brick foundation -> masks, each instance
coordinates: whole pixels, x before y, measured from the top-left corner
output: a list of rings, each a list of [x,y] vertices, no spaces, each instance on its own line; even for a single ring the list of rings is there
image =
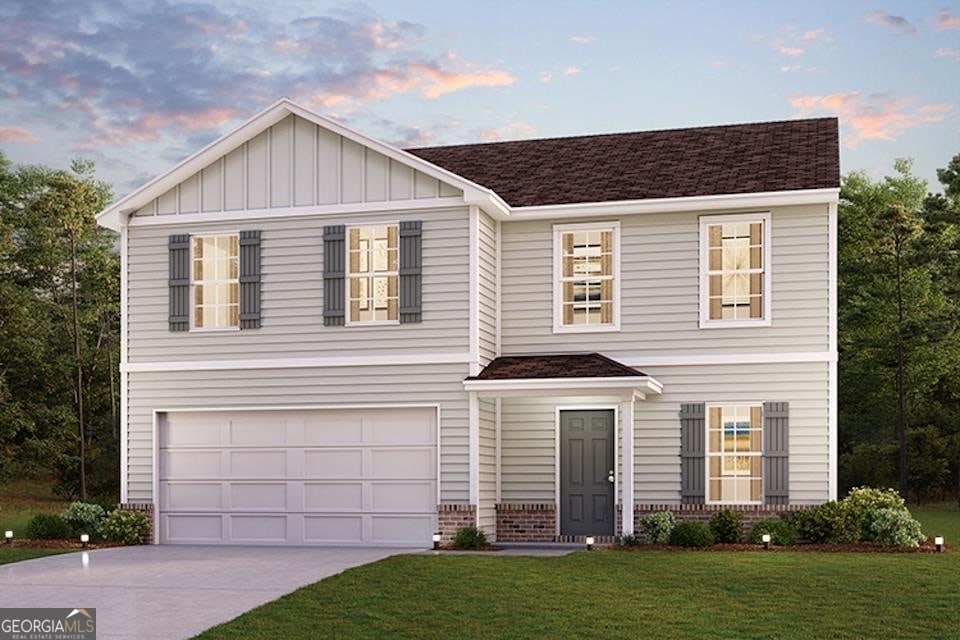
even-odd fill
[[[150,533],[149,544],[153,544],[155,537],[155,524],[154,505],[151,503],[122,503],[117,506],[122,510],[139,512],[145,515],[148,519],[150,523]]]
[[[459,503],[457,504],[442,504],[437,506],[438,518],[438,531],[441,535],[441,543],[446,544],[451,543],[455,534],[459,529],[477,525],[476,505]]]
[[[504,542],[550,542],[554,541],[556,529],[556,508],[554,503],[505,503],[496,505],[497,541]]]

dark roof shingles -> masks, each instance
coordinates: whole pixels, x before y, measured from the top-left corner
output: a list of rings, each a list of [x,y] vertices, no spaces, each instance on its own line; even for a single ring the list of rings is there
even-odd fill
[[[635,376],[645,376],[644,373],[597,353],[588,354],[567,354],[524,356],[501,356],[489,363],[479,375],[467,379],[476,380],[538,379],[549,378],[597,378]]]
[[[832,188],[839,187],[839,137],[836,117],[642,132],[407,149],[413,154],[498,193],[511,207],[563,204]]]

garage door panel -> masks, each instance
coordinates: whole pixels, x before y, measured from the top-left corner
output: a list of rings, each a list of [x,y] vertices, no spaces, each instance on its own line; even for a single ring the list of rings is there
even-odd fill
[[[218,515],[169,514],[163,518],[168,541],[175,542],[218,542],[223,538],[222,525],[222,517]]]
[[[235,542],[266,542],[283,543],[287,542],[287,523],[288,515],[264,516],[234,515],[229,517],[230,529],[230,539]]]
[[[229,434],[229,444],[236,446],[282,446],[293,443],[288,432],[288,420],[274,417],[265,416],[258,419],[246,420],[235,419],[230,421]]]
[[[376,512],[424,512],[428,514],[432,513],[436,507],[436,491],[434,482],[423,482],[388,483],[378,482],[373,482],[369,484],[371,496],[371,509]]]
[[[370,465],[368,476],[372,478],[383,479],[420,479],[435,475],[434,449],[419,448],[417,449],[371,449],[370,454]]]
[[[341,449],[313,450],[309,449],[304,452],[304,472],[306,477],[327,478],[343,478],[348,479],[363,477],[363,449]]]
[[[361,416],[355,414],[351,415],[343,412],[331,412],[331,415],[305,419],[303,429],[303,444],[307,446],[348,445],[357,445],[363,443],[363,421]]]
[[[287,473],[287,452],[282,450],[262,451],[235,450],[229,452],[230,460],[230,477],[236,479],[247,477],[257,478],[270,477],[284,477]]]
[[[178,446],[218,446],[222,444],[222,433],[224,424],[224,420],[194,419],[168,424],[161,442],[161,447]]]
[[[329,483],[307,482],[304,486],[304,509],[316,511],[362,511],[364,506],[363,501],[363,483],[359,482],[353,483]]]
[[[372,515],[370,519],[370,540],[377,543],[386,544],[398,543],[410,540],[430,540],[433,532],[433,518],[429,516],[400,516]]]
[[[222,454],[219,450],[179,451],[173,456],[169,450],[160,452],[160,466],[159,471],[161,479],[184,478],[219,478],[223,476]]]
[[[336,516],[323,516],[305,515],[304,520],[304,542],[340,542],[357,543],[364,541],[363,530],[363,516],[359,515],[353,516],[340,515]]]
[[[257,509],[287,510],[288,506],[288,485],[284,483],[230,483],[228,486],[230,498],[229,505],[232,510]]]
[[[222,497],[223,493],[221,483],[197,483],[180,482],[164,484],[163,503],[168,510],[199,510],[218,511],[224,508]]]
[[[432,423],[420,413],[400,414],[385,412],[375,412],[369,419],[370,426],[368,440],[368,444],[418,444],[431,445],[435,444],[435,434]]]

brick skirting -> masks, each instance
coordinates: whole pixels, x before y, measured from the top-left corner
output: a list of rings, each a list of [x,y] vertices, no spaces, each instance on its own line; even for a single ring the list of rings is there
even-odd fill
[[[496,505],[497,541],[502,542],[550,542],[554,541],[556,529],[556,508],[554,503],[506,503]]]
[[[476,505],[470,504],[457,503],[455,504],[441,504],[437,506],[438,518],[438,531],[441,535],[441,543],[446,544],[451,543],[457,531],[462,528],[477,525]]]
[[[139,512],[145,515],[148,519],[150,523],[150,533],[149,544],[152,544],[155,539],[155,524],[154,505],[151,503],[122,503],[117,506],[122,510]]]

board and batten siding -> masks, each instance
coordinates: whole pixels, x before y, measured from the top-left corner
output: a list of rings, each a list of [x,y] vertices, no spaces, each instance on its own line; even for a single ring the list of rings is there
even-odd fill
[[[496,405],[494,399],[479,399],[479,490],[477,510],[478,516],[478,526],[489,536],[496,536]]]
[[[824,352],[828,350],[828,264],[828,206],[808,206],[771,208],[772,250],[772,327],[699,329],[699,214],[693,213],[626,215],[617,218],[621,226],[620,252],[621,330],[614,332],[553,334],[553,226],[551,221],[504,222],[501,229],[501,351],[506,354],[593,350],[626,362],[641,356],[664,356],[739,353]]]
[[[128,359],[130,363],[268,358],[434,353],[466,353],[469,349],[468,223],[466,206],[448,209],[380,214],[292,218],[209,224],[177,225],[174,232],[196,234],[234,232],[253,229],[261,230],[261,328],[255,330],[170,332],[168,325],[168,238],[170,226],[131,226],[128,230]],[[322,233],[324,225],[387,223],[407,219],[422,220],[422,284],[423,322],[384,326],[323,327],[323,250]]]
[[[485,213],[480,212],[479,229],[479,272],[478,276],[479,280],[479,353],[481,366],[485,366],[497,356],[497,294],[496,290],[498,266],[497,261],[497,222]]]
[[[128,374],[128,500],[135,502],[151,502],[156,498],[152,495],[153,459],[153,414],[154,410],[211,409],[239,410],[246,407],[269,408],[430,405],[440,405],[440,468],[441,500],[447,502],[468,502],[468,402],[461,383],[467,372],[467,365],[426,365],[301,368],[266,370],[193,371],[169,372],[132,372]]]
[[[461,190],[297,116],[290,115],[188,178],[137,211],[134,216],[172,215],[203,212],[209,213],[254,209],[262,209],[372,202],[461,197]]]
[[[772,401],[789,403],[789,444],[790,504],[819,503],[829,499],[828,410],[827,363],[792,363],[788,364],[744,364],[656,367],[643,367],[644,371],[664,384],[663,396],[648,395],[646,400],[636,402],[634,417],[635,502],[640,503],[680,503],[680,404],[692,402],[723,403]],[[555,410],[557,406],[603,404],[603,398],[506,398],[501,401],[501,493],[503,502],[553,502],[555,498],[556,449],[555,438]]]

